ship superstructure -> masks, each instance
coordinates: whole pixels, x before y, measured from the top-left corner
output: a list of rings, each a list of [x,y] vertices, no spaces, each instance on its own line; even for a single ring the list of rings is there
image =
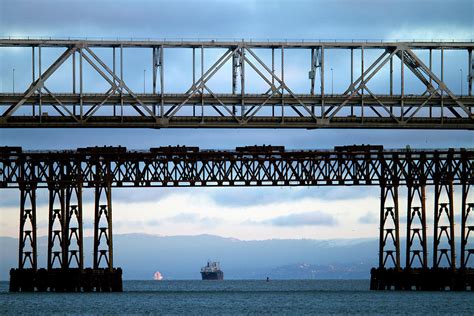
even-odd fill
[[[201,272],[202,280],[223,280],[223,272],[220,268],[219,262],[214,262],[208,261],[206,266],[205,266],[201,268]]]

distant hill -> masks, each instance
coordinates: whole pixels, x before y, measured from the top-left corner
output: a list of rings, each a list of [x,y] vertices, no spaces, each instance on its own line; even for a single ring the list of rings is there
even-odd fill
[[[124,279],[145,280],[152,279],[155,272],[160,271],[165,279],[200,279],[200,268],[209,260],[220,261],[226,279],[262,279],[268,277],[275,279],[361,279],[370,278],[370,268],[378,265],[378,239],[345,239],[323,240],[299,239],[276,239],[247,241],[210,235],[184,236],[161,236],[142,234],[116,234],[114,238],[114,266],[124,268]],[[17,249],[19,240],[9,237],[0,237],[0,280],[9,280],[9,269],[18,265]],[[46,236],[38,238],[40,268],[46,266]],[[84,238],[86,267],[92,266],[92,237]],[[401,256],[402,267],[405,262],[404,253],[405,239],[401,238],[402,251]],[[428,239],[429,255],[432,250],[432,241]],[[448,248],[443,242],[439,248]],[[459,238],[455,249],[459,250]]]
[[[166,237],[142,234],[114,235],[114,265],[124,268],[124,279],[152,279],[154,272],[160,271],[166,279],[200,279],[200,267],[204,265],[208,259],[219,261],[227,279],[257,279],[269,276],[273,279],[342,278],[346,279],[357,278],[368,278],[370,268],[376,264],[378,240],[374,239],[320,240],[300,239],[278,239],[251,241],[246,241],[209,235],[187,236],[172,236]],[[8,237],[0,237],[0,280],[8,280],[10,267],[17,267],[17,239]],[[46,264],[46,236],[38,239],[40,255],[39,262],[43,268]],[[91,265],[92,251],[92,237],[84,240],[87,267]]]
[[[299,239],[278,239],[247,241],[210,235],[184,236],[161,236],[142,234],[116,234],[114,238],[114,265],[124,269],[124,279],[146,280],[151,279],[156,271],[160,271],[165,279],[200,279],[200,268],[209,260],[220,261],[226,279],[263,279],[267,277],[274,279],[365,279],[370,277],[370,268],[378,264],[378,239],[345,239],[323,240]],[[9,269],[18,265],[17,249],[18,245],[17,239],[8,237],[0,237],[0,280],[9,280]],[[46,236],[38,238],[39,248],[39,267],[46,267]],[[92,237],[84,239],[86,267],[90,267],[92,262]],[[401,258],[403,266],[405,261],[404,254],[405,239],[401,238],[402,248]],[[429,252],[433,244],[428,240]]]
[[[115,263],[124,267],[125,277],[131,279],[149,279],[157,269],[168,279],[200,279],[199,269],[209,260],[220,261],[226,279],[248,279],[263,278],[269,275],[276,278],[272,271],[280,267],[297,263],[307,263],[315,265],[331,265],[342,263],[346,265],[375,264],[377,257],[377,240],[373,239],[351,240],[289,240],[277,239],[257,241],[243,241],[235,239],[208,235],[161,237],[146,235],[134,234],[130,235],[118,235],[114,240],[115,246]],[[281,274],[279,278],[302,278],[298,273],[286,275]],[[333,278],[338,276],[333,273],[320,274],[319,278]],[[347,278],[361,278],[360,274],[346,275]],[[363,277],[369,277],[369,269]]]
[[[273,269],[268,272],[267,276],[272,279],[365,279],[369,277],[369,271],[375,265],[372,263],[362,261],[358,263],[337,263],[326,265],[318,265],[303,263],[292,264],[278,267]]]

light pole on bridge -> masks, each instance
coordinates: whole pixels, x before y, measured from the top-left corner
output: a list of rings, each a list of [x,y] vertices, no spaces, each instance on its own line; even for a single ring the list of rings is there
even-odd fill
[[[331,94],[334,95],[334,91],[333,89],[334,85],[333,74],[333,69],[331,66],[331,84],[332,90]]]
[[[461,97],[463,94],[463,73],[462,68],[458,69],[460,70],[460,83],[461,93]]]
[[[13,76],[12,80],[13,84],[13,93],[15,93],[15,68],[13,68],[13,72],[12,76]]]

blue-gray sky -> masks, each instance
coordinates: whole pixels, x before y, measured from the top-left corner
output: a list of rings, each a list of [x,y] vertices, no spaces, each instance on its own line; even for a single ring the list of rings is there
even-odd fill
[[[378,1],[374,0],[352,1],[188,1],[86,1],[46,0],[42,1],[2,0],[0,4],[0,36],[31,36],[111,38],[209,38],[284,39],[446,39],[473,39],[473,1],[462,1]],[[247,239],[290,237],[361,237],[376,236],[376,224],[372,220],[378,209],[378,191],[374,189],[354,188],[310,188],[222,189],[176,189],[118,190],[114,192],[116,231],[121,232],[143,231],[167,235],[178,234],[211,233]],[[288,148],[331,148],[336,145],[363,143],[381,144],[390,148],[404,147],[408,144],[413,148],[473,147],[473,132],[463,131],[308,130],[208,130],[68,129],[2,129],[0,133],[0,145],[18,145],[28,149],[55,149],[102,145],[120,145],[140,149],[163,145],[191,145],[206,148],[232,148],[243,145],[256,144],[284,145]],[[31,71],[24,50],[2,52],[0,48],[0,91],[11,91],[11,68],[17,68],[17,90],[26,89]],[[15,191],[0,191],[0,235],[16,235],[16,209],[13,203],[18,197]],[[460,90],[459,68],[467,69],[467,58],[454,54],[446,56],[448,68],[446,81],[457,94]],[[178,56],[168,56],[167,77],[168,88],[178,92],[181,87],[181,77],[187,67]],[[346,57],[336,54],[327,61],[335,66],[334,91],[344,90],[347,82]],[[130,67],[126,78],[134,89],[142,89],[142,75],[143,66],[138,53],[128,55]],[[303,90],[301,78],[289,76],[291,87]],[[91,75],[90,89],[99,89],[101,83]],[[296,55],[293,60],[296,69],[302,69],[307,62],[299,62]],[[54,87],[61,90],[63,86],[59,77]],[[414,83],[406,88],[416,92],[417,87]],[[307,80],[307,69],[303,69],[303,79]],[[47,211],[42,207],[42,215]]]

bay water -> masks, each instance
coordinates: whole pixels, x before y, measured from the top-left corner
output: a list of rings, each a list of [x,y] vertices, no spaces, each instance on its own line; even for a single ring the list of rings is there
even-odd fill
[[[124,281],[124,292],[120,293],[8,293],[8,282],[0,282],[0,315],[70,315],[74,314],[93,315],[245,315],[271,314],[276,315],[451,315],[474,315],[474,292],[421,292],[369,291],[369,280],[269,280],[243,280],[203,281],[199,280],[181,281],[163,280],[165,281]]]

